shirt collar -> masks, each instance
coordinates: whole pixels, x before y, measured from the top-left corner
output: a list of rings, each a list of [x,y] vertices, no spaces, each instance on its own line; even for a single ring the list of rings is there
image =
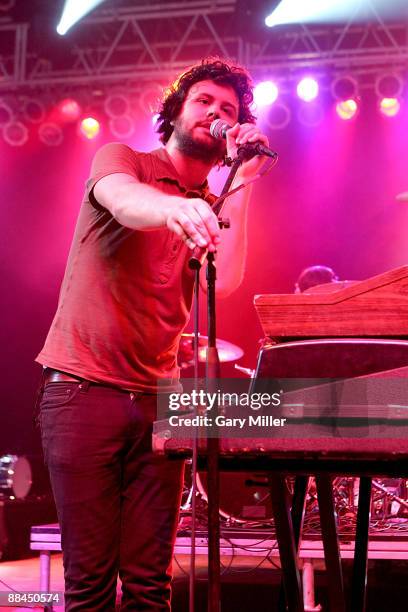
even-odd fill
[[[167,181],[176,183],[182,192],[188,194],[190,198],[196,196],[204,198],[210,196],[210,191],[207,179],[198,187],[193,189],[186,186],[175,168],[167,151],[163,146],[151,152],[153,153],[159,162],[156,166],[156,179],[159,180]]]

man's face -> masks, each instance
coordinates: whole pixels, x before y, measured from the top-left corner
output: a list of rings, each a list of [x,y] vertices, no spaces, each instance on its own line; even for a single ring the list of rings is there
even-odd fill
[[[229,86],[218,84],[210,80],[205,80],[192,85],[186,97],[179,115],[174,122],[174,136],[179,150],[191,157],[214,163],[222,158],[225,153],[225,141],[215,139],[210,133],[209,127],[214,120],[219,118],[226,121],[232,126],[237,122],[239,110],[239,101],[234,89]]]

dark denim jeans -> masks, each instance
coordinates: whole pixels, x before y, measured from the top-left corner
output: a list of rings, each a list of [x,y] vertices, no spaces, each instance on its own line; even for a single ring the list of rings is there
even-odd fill
[[[44,454],[49,470],[61,528],[65,581],[66,611],[92,611],[109,612],[115,609],[116,582],[118,573],[122,581],[122,599],[121,610],[161,611],[170,609],[171,562],[181,494],[183,463],[154,455],[151,449],[152,424],[156,417],[156,396],[126,392],[105,386],[83,383],[58,382],[46,384],[41,400],[40,422]]]

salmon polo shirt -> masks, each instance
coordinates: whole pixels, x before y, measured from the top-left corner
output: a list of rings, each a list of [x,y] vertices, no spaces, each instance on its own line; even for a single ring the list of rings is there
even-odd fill
[[[81,206],[59,298],[58,307],[44,346],[36,360],[44,365],[91,381],[113,385],[132,391],[157,392],[160,379],[160,390],[171,390],[177,387],[179,372],[176,359],[180,336],[188,320],[192,301],[194,276],[188,265],[190,251],[181,239],[166,228],[145,231],[129,229],[118,223],[108,210],[98,204],[92,190],[98,180],[113,173],[126,173],[166,194],[188,197],[200,197],[212,204],[216,198],[209,191],[207,181],[195,192],[185,188],[165,149],[161,148],[149,153],[136,152],[124,144],[111,143],[101,148],[95,155]]]

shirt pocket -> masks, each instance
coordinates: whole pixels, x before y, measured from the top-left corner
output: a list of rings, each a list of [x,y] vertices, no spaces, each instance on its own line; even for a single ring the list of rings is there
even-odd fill
[[[166,284],[169,280],[174,270],[176,262],[182,250],[185,251],[183,241],[175,234],[169,231],[165,245],[163,249],[163,252],[159,267],[157,279],[160,284]]]

